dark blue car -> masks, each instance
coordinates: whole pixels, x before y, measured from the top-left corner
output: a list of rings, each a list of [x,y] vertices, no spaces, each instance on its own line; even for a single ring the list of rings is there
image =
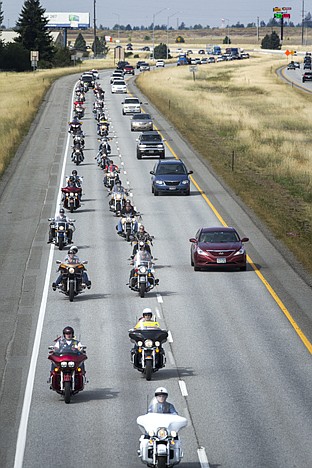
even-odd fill
[[[188,171],[185,165],[182,160],[170,159],[160,160],[154,167],[153,171],[150,171],[152,183],[152,193],[157,196],[161,193],[179,193],[187,195],[190,195],[190,185],[189,174],[193,174],[193,171]]]

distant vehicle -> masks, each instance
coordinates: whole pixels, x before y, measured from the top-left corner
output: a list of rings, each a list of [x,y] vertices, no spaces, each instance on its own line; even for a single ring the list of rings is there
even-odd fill
[[[95,78],[93,74],[91,73],[84,73],[81,75],[80,82],[83,85],[85,82],[88,87],[89,88],[94,87],[95,83]]]
[[[111,85],[111,92],[114,93],[127,93],[127,86],[124,80],[116,80],[115,79]]]
[[[199,49],[198,52],[198,54],[204,55],[205,54],[205,50],[203,49]]]
[[[300,69],[300,63],[296,61],[294,62],[293,63],[295,67],[296,68]]]
[[[119,79],[119,80],[124,78],[124,74],[122,70],[121,69],[118,73],[118,71],[114,71],[112,75],[111,76],[110,80],[110,84],[112,84],[114,80]]]
[[[136,63],[136,68],[139,69],[142,63],[145,63],[145,61],[141,61],[143,60],[139,61]]]
[[[155,64],[155,67],[164,67],[165,65],[165,61],[163,60],[157,60]]]
[[[302,82],[308,81],[312,81],[312,72],[305,72],[302,77]]]
[[[181,48],[177,48],[176,51],[178,53],[183,53],[183,49]]]
[[[216,55],[220,55],[222,54],[221,47],[217,45],[207,45],[206,48],[206,52],[207,54]]]
[[[295,62],[290,62],[287,67],[287,70],[295,70],[296,68],[295,64],[293,63]]]
[[[134,97],[125,97],[124,101],[122,103],[122,115],[131,114],[141,113],[141,103],[138,98]]]
[[[246,52],[242,53],[241,53],[240,57],[242,58],[240,59],[249,59],[250,58],[249,53],[244,53]]]
[[[133,47],[129,45],[127,47],[126,45],[126,50],[129,51],[133,51]]]
[[[99,79],[99,74],[98,70],[94,69],[93,70],[92,68],[91,73],[94,75],[95,79]]]
[[[306,62],[305,64],[304,62],[304,66],[303,69],[306,70],[311,70],[312,69],[311,66],[311,62]]]
[[[191,54],[189,55],[193,54],[193,52],[190,48],[189,50],[187,50],[186,54],[188,55]]]
[[[184,55],[180,55],[178,58],[177,62],[177,66],[186,65],[190,64],[189,63],[189,62],[186,56]]]
[[[193,173],[193,171],[188,171],[185,165],[181,159],[167,159],[163,160],[159,160],[152,171],[150,171],[152,184],[152,192],[156,197],[161,193],[180,193],[186,195],[190,195],[190,182],[189,175]]]
[[[204,59],[201,59],[200,63],[203,64],[207,64],[208,63],[208,59],[206,58],[202,58]]]
[[[140,72],[145,71],[150,71],[150,66],[147,62],[143,62],[143,64],[142,62],[139,68]]]
[[[158,156],[162,159],[165,158],[165,147],[161,135],[156,131],[146,131],[139,136],[137,140],[137,159],[142,159],[142,156]]]
[[[134,75],[135,73],[134,67],[131,65],[126,65],[124,68],[124,73],[126,74],[130,74]]]
[[[136,114],[132,116],[130,126],[131,131],[148,131],[153,130],[153,123],[152,119],[150,115],[146,113],[139,113],[141,114]]]
[[[243,243],[248,241],[249,239],[245,237],[241,239],[236,230],[232,227],[203,227],[198,230],[194,238],[190,238],[191,246],[191,266],[193,266],[195,271],[211,266],[212,267],[237,267],[242,271],[246,271],[246,252]]]
[[[216,61],[215,57],[208,57],[207,62],[210,63],[215,63]]]
[[[129,65],[129,62],[127,61],[119,61],[117,64],[117,68],[123,70],[125,66]]]
[[[145,46],[140,50],[145,51],[150,51],[150,47],[149,46]]]

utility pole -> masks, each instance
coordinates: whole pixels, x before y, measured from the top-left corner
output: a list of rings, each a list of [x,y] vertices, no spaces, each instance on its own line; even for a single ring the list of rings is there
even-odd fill
[[[96,0],[92,0],[95,2],[93,3],[94,9],[94,29],[93,27],[94,31],[93,31],[94,33],[94,48],[93,46],[94,57],[96,57]]]
[[[259,15],[257,18],[257,41],[259,41]]]
[[[304,17],[304,0],[302,0],[302,20],[301,37],[301,43],[302,47],[304,43],[304,22],[305,24]]]

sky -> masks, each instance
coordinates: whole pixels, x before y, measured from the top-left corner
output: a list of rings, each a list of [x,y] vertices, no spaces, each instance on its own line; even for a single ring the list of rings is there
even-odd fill
[[[136,26],[148,26],[152,24],[155,14],[155,25],[167,25],[175,27],[183,21],[188,27],[199,23],[203,26],[220,27],[237,23],[238,21],[246,26],[248,23],[257,22],[257,17],[267,23],[273,15],[273,7],[291,7],[291,20],[296,24],[301,23],[303,0],[282,1],[274,0],[159,0],[153,2],[149,0],[116,0],[112,2],[107,0],[41,0],[41,5],[48,12],[89,12],[91,21],[93,23],[93,15],[94,1],[96,2],[97,25],[112,27],[116,24]],[[4,24],[6,28],[14,27],[24,4],[24,0],[2,0],[2,8],[4,15]],[[312,0],[304,0],[305,12],[312,12]]]

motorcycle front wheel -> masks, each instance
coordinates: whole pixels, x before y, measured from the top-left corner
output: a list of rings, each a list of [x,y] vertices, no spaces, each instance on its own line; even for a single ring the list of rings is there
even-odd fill
[[[147,382],[148,381],[150,381],[152,376],[152,369],[153,371],[152,364],[152,360],[147,360],[146,362],[145,373]]]
[[[126,241],[129,242],[130,242],[130,233],[128,230],[126,233]]]
[[[59,250],[62,250],[64,246],[64,241],[61,237],[59,240]]]
[[[67,381],[65,382],[64,383],[64,400],[66,404],[68,404],[70,403],[71,393],[71,382]]]
[[[156,463],[157,468],[166,468],[166,465],[167,457],[163,456],[158,456],[157,459],[157,465]]]
[[[144,298],[146,287],[145,283],[140,283],[139,292],[141,298]]]
[[[74,284],[75,283],[71,282],[69,284],[69,298],[70,302],[73,302],[74,298]]]

